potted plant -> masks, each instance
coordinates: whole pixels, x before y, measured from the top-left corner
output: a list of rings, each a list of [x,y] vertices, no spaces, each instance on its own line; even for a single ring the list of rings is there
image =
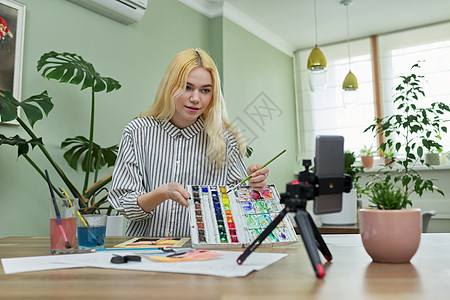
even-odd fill
[[[342,208],[341,212],[321,215],[320,217],[322,224],[329,225],[352,225],[357,223],[357,200],[361,198],[361,195],[363,191],[362,187],[359,184],[360,174],[364,172],[364,167],[357,163],[355,153],[348,150],[344,152],[344,173],[350,175],[352,178],[352,190],[348,193],[342,193]]]
[[[416,252],[419,246],[421,234],[421,213],[420,209],[407,209],[412,203],[399,187],[388,181],[379,181],[372,184],[369,190],[369,200],[371,209],[360,209],[359,213],[360,221],[360,231],[364,249],[375,262],[404,263],[409,262]]]
[[[440,159],[441,159],[440,163],[443,165],[447,165],[450,164],[450,152],[448,151],[444,152],[441,152]]]
[[[437,149],[437,151],[433,149],[432,149],[427,153],[425,155],[425,163],[429,165],[440,165],[440,152],[442,152],[442,149]]]
[[[376,152],[374,151],[372,146],[368,146],[364,145],[363,149],[361,149],[360,154],[361,162],[364,168],[368,168],[369,169],[373,167],[374,159],[373,155],[374,156]]]
[[[424,191],[437,192],[443,195],[443,192],[434,185],[433,180],[423,178],[413,167],[424,164],[424,152],[442,148],[438,141],[441,137],[441,132],[448,132],[445,125],[444,113],[450,112],[450,107],[441,102],[432,103],[430,107],[419,107],[416,103],[420,98],[425,96],[421,82],[423,76],[416,74],[415,69],[420,68],[419,64],[414,64],[409,75],[399,77],[401,81],[397,87],[394,102],[398,106],[395,114],[381,118],[376,118],[374,123],[364,130],[371,131],[383,137],[384,141],[380,146],[380,150],[384,152],[391,150],[404,155],[395,157],[396,169],[386,165],[371,177],[374,179],[365,186],[365,190],[369,193],[371,201],[376,206],[368,210],[360,210],[360,231],[363,239],[375,238],[373,232],[379,233],[377,241],[372,243],[378,243],[384,246],[384,250],[394,257],[381,259],[374,257],[374,261],[405,262],[411,259],[396,259],[397,249],[389,247],[389,232],[403,231],[401,241],[419,235],[420,240],[421,224],[420,210],[405,208],[412,205],[410,198],[413,193],[421,197]],[[375,228],[367,225],[368,215],[372,218],[378,218],[375,222],[379,228]],[[411,214],[404,222],[400,222],[403,214]]]
[[[395,155],[394,151],[392,147],[390,147],[383,151],[382,152],[384,156],[384,166],[389,168],[393,168],[396,164]]]
[[[46,178],[42,169],[28,155],[30,148],[38,147],[65,185],[72,196],[79,199],[80,213],[97,213],[102,209],[107,209],[111,213],[111,207],[106,208],[101,205],[107,202],[107,190],[105,186],[112,180],[110,175],[98,181],[98,172],[101,168],[114,166],[118,149],[117,145],[104,148],[94,142],[95,94],[104,91],[109,92],[119,89],[121,86],[118,81],[108,77],[102,77],[94,68],[92,64],[86,61],[80,56],[70,53],[59,53],[51,51],[42,55],[37,64],[37,70],[41,72],[42,76],[48,79],[55,79],[62,83],[68,83],[81,86],[81,90],[90,89],[91,103],[89,137],[78,136],[64,140],[61,144],[61,148],[69,148],[63,155],[70,167],[76,170],[80,164],[85,176],[84,184],[81,189],[77,188],[58,165],[47,150],[41,137],[37,137],[32,129],[35,123],[43,118],[43,114],[48,115],[54,106],[46,91],[19,102],[9,91],[0,91],[0,114],[2,121],[16,120],[29,136],[29,139],[22,138],[17,135],[13,137],[0,136],[0,143],[18,147],[18,156],[24,157],[46,182]],[[27,119],[28,125],[18,114],[18,108],[22,109]],[[65,197],[57,187],[53,186],[53,190],[60,197]],[[93,180],[89,175],[94,172]]]

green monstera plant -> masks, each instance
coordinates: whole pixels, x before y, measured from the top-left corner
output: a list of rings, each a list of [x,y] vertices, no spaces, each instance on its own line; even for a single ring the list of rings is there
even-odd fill
[[[80,164],[85,175],[84,184],[81,193],[69,179],[48,152],[41,138],[36,136],[32,129],[35,123],[43,118],[44,114],[48,116],[54,105],[46,91],[22,101],[15,99],[9,91],[0,91],[0,115],[2,122],[16,120],[31,138],[27,140],[17,135],[13,137],[0,136],[0,144],[18,146],[18,156],[23,156],[42,177],[46,181],[44,172],[28,155],[30,148],[38,147],[61,178],[73,196],[80,199],[81,212],[88,213],[98,210],[101,205],[107,201],[107,191],[105,186],[112,180],[110,175],[98,181],[98,173],[101,168],[113,166],[117,157],[118,145],[103,148],[94,142],[95,94],[102,91],[110,92],[121,88],[119,82],[111,78],[101,76],[94,68],[92,64],[86,61],[79,55],[65,52],[61,53],[52,51],[42,55],[37,64],[37,69],[44,78],[57,80],[61,83],[68,83],[81,86],[81,90],[90,89],[91,95],[91,103],[89,137],[79,136],[65,139],[60,146],[68,150],[63,154],[70,167],[76,170]],[[23,110],[30,126],[18,116],[18,107]],[[106,190],[106,194],[96,201],[95,199],[102,190]],[[64,197],[59,190],[53,186],[54,190],[60,197]],[[90,173],[94,173],[93,181],[90,180]]]

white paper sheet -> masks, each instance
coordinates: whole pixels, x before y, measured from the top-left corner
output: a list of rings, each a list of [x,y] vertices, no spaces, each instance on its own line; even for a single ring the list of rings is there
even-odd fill
[[[70,265],[70,263],[62,264],[57,263],[60,259],[56,256],[38,256],[34,257],[30,257],[14,258],[2,259],[3,270],[5,274],[26,272],[59,269],[84,267],[79,265],[81,264]]]
[[[268,253],[252,253],[242,265],[238,265],[236,261],[238,257],[243,252],[229,251],[216,251],[224,255],[215,259],[203,261],[167,262],[159,262],[144,258],[139,262],[130,262],[123,264],[112,264],[110,261],[114,252],[103,252],[82,254],[60,255],[2,259],[3,269],[6,274],[67,268],[86,267],[92,267],[118,269],[148,271],[196,274],[208,275],[226,277],[241,277],[245,276],[253,271],[260,270],[281,259],[288,254]],[[125,255],[136,254],[133,252],[120,251],[114,254]]]

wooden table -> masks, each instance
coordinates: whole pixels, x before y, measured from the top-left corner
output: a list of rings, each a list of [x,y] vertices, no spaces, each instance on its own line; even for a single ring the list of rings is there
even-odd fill
[[[325,278],[321,279],[316,278],[302,242],[284,247],[260,248],[256,251],[288,253],[288,256],[264,269],[250,274],[242,278],[227,278],[210,276],[138,271],[88,268],[68,269],[11,274],[7,275],[0,268],[0,299],[170,299],[221,299],[225,300],[248,299],[388,299],[402,300],[429,299],[436,300],[450,298],[450,234],[425,233],[422,237],[420,248],[409,264],[386,264],[372,263],[361,244],[360,236],[355,234],[329,235],[324,236],[333,255],[333,262],[325,264],[326,272]],[[8,237],[0,239],[0,254],[1,258],[49,255],[49,237]],[[107,246],[111,246],[128,239],[127,237],[107,237]]]

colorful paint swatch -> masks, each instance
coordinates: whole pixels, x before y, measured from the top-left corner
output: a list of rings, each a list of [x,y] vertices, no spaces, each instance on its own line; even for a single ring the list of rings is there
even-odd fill
[[[210,244],[220,245],[224,247],[227,245],[248,245],[258,237],[273,221],[282,209],[275,186],[269,185],[261,192],[254,190],[249,187],[241,187],[231,193],[225,193],[230,188],[223,186],[188,186],[188,190],[191,195],[188,208],[191,216],[191,236],[193,245]],[[297,241],[297,236],[289,219],[284,218],[267,237],[263,243],[291,243]]]
[[[258,213],[268,213],[268,210],[265,201],[261,200],[258,200],[253,202],[255,208],[255,212]]]
[[[258,216],[256,215],[251,214],[246,216],[247,225],[249,229],[256,229],[261,227],[259,222],[258,221]]]

